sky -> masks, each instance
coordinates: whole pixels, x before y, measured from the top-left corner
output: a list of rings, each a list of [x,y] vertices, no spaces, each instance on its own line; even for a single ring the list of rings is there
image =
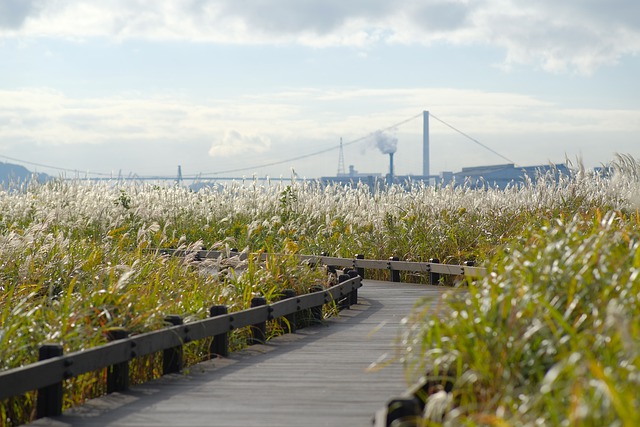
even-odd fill
[[[362,173],[388,173],[389,159],[375,143],[380,135],[394,141],[396,174],[422,174],[422,111],[430,111],[430,170],[432,174],[475,166],[511,163],[522,166],[570,162],[596,167],[614,160],[618,153],[640,158],[640,1],[631,0],[101,0],[0,0],[0,161],[25,165],[28,169],[56,176],[176,176],[179,165],[185,177],[255,176],[315,178],[339,172],[340,144],[343,140],[344,166]]]

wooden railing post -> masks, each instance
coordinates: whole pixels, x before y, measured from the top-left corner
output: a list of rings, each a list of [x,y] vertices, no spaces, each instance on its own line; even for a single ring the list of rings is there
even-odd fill
[[[400,271],[398,270],[394,270],[392,266],[391,262],[388,262],[388,266],[390,273],[390,281],[395,282],[400,282]],[[393,256],[389,258],[389,261],[400,261],[398,257]]]
[[[282,329],[286,330],[288,327],[289,333],[296,333],[296,328],[297,317],[295,312],[285,316],[286,321],[282,320],[280,322]],[[282,293],[280,299],[283,300],[297,297],[295,290],[291,289],[285,289]]]
[[[265,322],[261,322],[250,327],[251,335],[249,339],[249,345],[262,344],[266,343],[266,320]],[[262,297],[254,297],[251,301],[251,308],[262,306],[268,304],[266,298]]]
[[[356,305],[358,302],[358,289],[354,288],[351,292],[349,296],[349,305]],[[356,270],[350,270],[348,273],[350,277],[350,278],[354,278],[360,275],[359,274]]]
[[[224,357],[228,357],[229,353],[229,334],[230,333],[227,332],[214,336],[209,348],[210,358],[217,356]],[[214,317],[228,314],[228,310],[227,306],[223,305],[215,305],[210,307],[209,313],[210,317]]]
[[[431,272],[429,274],[429,281],[431,285],[438,285],[440,280],[440,274]],[[429,259],[429,263],[433,263],[435,264],[440,263],[439,259],[437,258],[431,258],[433,259]]]
[[[363,279],[365,279],[365,269],[362,267],[358,267],[357,270],[358,275]],[[362,254],[356,254],[355,257],[355,259],[365,259],[364,255]]]
[[[107,385],[107,393],[109,394],[115,392],[126,391],[129,387],[129,361],[124,362],[109,366],[106,369]],[[107,330],[106,334],[108,341],[114,341],[128,338],[129,334],[127,330],[123,328],[115,328]]]
[[[400,398],[396,399],[393,399],[387,403],[387,413],[386,426],[394,426],[398,425],[407,426],[416,426],[420,425],[420,413],[421,415],[420,407],[415,398]]]
[[[40,418],[52,416],[58,416],[62,414],[63,392],[63,384],[61,382],[38,389],[37,393],[36,418]],[[40,361],[63,355],[63,346],[56,344],[44,344],[39,349],[39,359]]]
[[[179,345],[165,350],[163,352],[163,375],[180,372],[183,368],[183,346]],[[172,326],[183,325],[183,317],[176,315],[169,315],[164,318],[164,321]]]
[[[340,301],[340,309],[347,309],[350,307],[351,303],[351,296],[347,295],[345,298]],[[341,274],[338,278],[338,283],[342,283],[351,279],[351,276],[348,274]],[[349,270],[349,272],[353,271],[354,270]]]

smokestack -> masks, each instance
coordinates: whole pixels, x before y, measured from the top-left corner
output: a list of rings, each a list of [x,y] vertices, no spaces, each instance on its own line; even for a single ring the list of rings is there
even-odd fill
[[[389,163],[390,161],[389,168],[389,175],[388,184],[391,185],[393,184],[394,180],[394,165],[393,161],[394,157],[394,153],[390,151],[389,156]]]
[[[423,177],[430,177],[430,172],[429,161],[430,163],[429,154],[429,111],[423,111]]]

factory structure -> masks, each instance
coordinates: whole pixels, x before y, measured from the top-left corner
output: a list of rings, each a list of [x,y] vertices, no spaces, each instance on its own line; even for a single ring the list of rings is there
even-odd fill
[[[344,170],[344,158],[341,141],[338,168],[337,176],[327,176],[319,179],[324,184],[335,183],[347,185],[366,184],[372,187],[381,185],[402,184],[409,182],[423,181],[431,185],[459,185],[463,184],[475,188],[499,188],[503,189],[510,185],[517,185],[524,182],[527,176],[534,179],[538,174],[553,172],[556,179],[561,175],[570,175],[570,171],[564,164],[531,166],[521,167],[511,163],[506,164],[470,167],[466,167],[458,172],[443,172],[437,175],[432,175],[430,171],[429,138],[429,111],[423,111],[423,133],[422,156],[423,162],[422,175],[396,175],[394,169],[394,154],[396,150],[397,140],[379,132],[372,134],[373,139],[382,153],[389,156],[389,166],[388,173],[365,173],[357,171],[354,165],[349,165],[348,170]]]

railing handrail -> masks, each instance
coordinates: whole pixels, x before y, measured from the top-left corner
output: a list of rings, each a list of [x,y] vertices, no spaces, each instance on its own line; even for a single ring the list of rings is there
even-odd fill
[[[350,258],[333,257],[322,255],[314,255],[294,254],[290,255],[259,252],[260,260],[264,261],[270,256],[297,256],[303,261],[314,261],[326,265],[341,267],[350,267],[356,269],[369,269],[403,271],[419,273],[430,273],[450,275],[461,275],[476,278],[487,276],[486,268],[469,265],[442,264],[436,261],[425,262],[405,261],[395,259],[381,260],[367,259],[354,257]],[[153,249],[160,253],[176,256],[183,256],[190,255],[200,259],[217,259],[235,255],[240,261],[248,259],[249,254],[245,252],[230,252],[214,250],[164,249]]]
[[[269,304],[170,327],[125,338],[102,345],[37,362],[0,372],[0,399],[21,395],[30,391],[47,387],[88,372],[95,371],[126,362],[138,357],[173,348],[189,342],[227,333],[232,330],[255,325],[267,321],[294,314],[335,301],[345,298],[362,286],[361,277],[357,276],[341,282],[329,288],[303,295],[299,295]]]

